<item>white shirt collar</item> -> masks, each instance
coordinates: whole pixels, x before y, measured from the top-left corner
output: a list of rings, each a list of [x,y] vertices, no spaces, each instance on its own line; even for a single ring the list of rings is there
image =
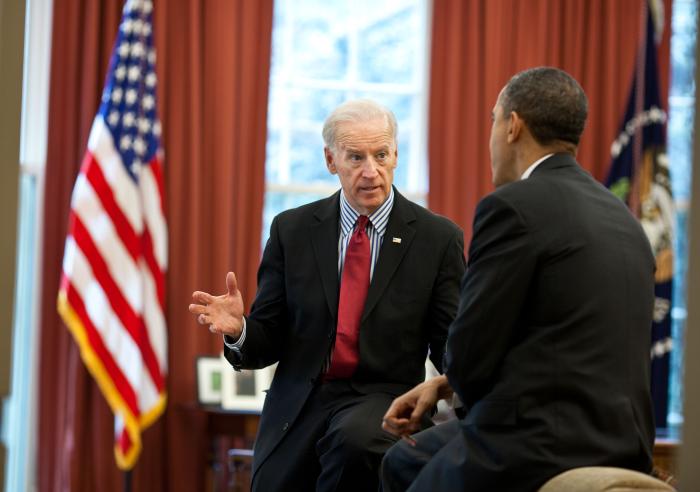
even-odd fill
[[[393,185],[392,187],[389,196],[381,206],[368,216],[370,225],[375,229],[379,236],[383,237],[387,228],[390,214],[393,208],[394,198]],[[340,206],[340,222],[342,235],[345,236],[353,231],[356,221],[360,214],[350,205],[341,189]]]
[[[529,178],[532,173],[539,164],[553,155],[555,154],[551,153],[542,157],[529,166],[521,176],[521,180],[524,180]]]

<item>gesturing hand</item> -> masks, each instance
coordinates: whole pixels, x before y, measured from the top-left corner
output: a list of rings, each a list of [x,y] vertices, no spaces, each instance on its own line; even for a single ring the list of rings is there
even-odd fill
[[[226,279],[227,293],[219,296],[213,296],[209,293],[198,291],[193,292],[192,297],[195,303],[189,305],[189,311],[197,316],[198,324],[209,325],[209,330],[213,333],[226,334],[237,340],[242,330],[244,309],[242,297],[237,285],[236,275],[232,272],[228,272]]]
[[[386,431],[397,436],[405,437],[420,430],[420,421],[422,416],[438,403],[438,399],[447,398],[453,393],[444,375],[433,378],[418,385],[411,390],[395,399],[387,411],[383,419],[382,428]]]

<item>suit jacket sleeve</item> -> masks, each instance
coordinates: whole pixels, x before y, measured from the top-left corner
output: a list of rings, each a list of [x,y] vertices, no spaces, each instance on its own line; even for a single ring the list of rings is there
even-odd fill
[[[428,322],[431,324],[429,345],[430,351],[430,358],[437,370],[441,373],[443,372],[443,361],[448,328],[455,316],[459,300],[459,284],[465,270],[464,241],[462,229],[456,229],[446,248],[441,263],[430,302]]]
[[[250,311],[250,315],[246,317],[246,338],[240,353],[225,346],[224,353],[235,369],[256,369],[268,366],[279,360],[280,352],[284,342],[284,332],[286,324],[286,300],[284,270],[284,257],[279,236],[278,219],[274,218],[270,230],[270,236],[266,245],[258,272],[258,291]]]
[[[530,240],[527,223],[517,210],[494,193],[480,201],[475,215],[473,236],[470,246],[467,272],[463,279],[457,316],[450,329],[446,347],[445,370],[450,384],[468,409],[491,389],[499,368],[509,348],[518,338],[518,323],[526,301],[536,261],[535,245]]]

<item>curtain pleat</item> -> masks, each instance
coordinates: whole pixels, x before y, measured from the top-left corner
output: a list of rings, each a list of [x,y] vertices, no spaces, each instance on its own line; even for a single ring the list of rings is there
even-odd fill
[[[599,180],[605,177],[610,160],[610,146],[617,132],[628,96],[639,38],[641,9],[645,0],[434,0],[430,77],[428,146],[430,182],[428,204],[431,209],[453,219],[464,229],[466,242],[470,239],[473,214],[478,201],[492,190],[489,152],[490,114],[499,92],[512,75],[527,68],[544,65],[556,66],[570,72],[581,84],[589,97],[589,116],[578,153],[578,161]],[[668,92],[671,0],[665,0],[665,31],[659,50],[662,100],[666,101]]]
[[[190,491],[202,489],[209,448],[200,414],[190,411],[195,400],[195,357],[219,353],[222,342],[194,322],[187,310],[192,290],[224,291],[226,271],[235,271],[247,304],[254,297],[260,248],[263,199],[267,104],[273,0],[190,0],[174,2],[154,1],[154,31],[157,54],[158,106],[163,129],[164,168],[169,242],[166,319],[168,326],[168,406],[165,415],[143,434],[143,450],[132,475],[132,491]],[[123,0],[65,0],[54,4],[48,141],[44,205],[40,322],[38,482],[40,491],[122,491],[124,476],[116,467],[113,452],[113,417],[103,397],[82,363],[77,347],[56,313],[56,300],[66,231],[70,197],[97,109],[123,6]]]

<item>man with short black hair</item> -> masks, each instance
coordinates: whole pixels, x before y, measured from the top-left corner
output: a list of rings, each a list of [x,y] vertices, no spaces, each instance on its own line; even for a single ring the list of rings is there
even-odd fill
[[[394,401],[384,418],[384,428],[398,436],[416,432],[420,417],[440,399],[457,395],[464,405],[464,417],[416,434],[412,446],[401,440],[389,450],[383,461],[383,490],[437,491],[441,490],[519,492],[535,491],[549,478],[569,468],[597,465],[650,471],[654,431],[649,385],[650,331],[654,299],[654,259],[645,233],[625,205],[580,167],[574,157],[587,116],[587,98],[574,78],[558,69],[542,67],[515,74],[501,92],[494,108],[490,142],[493,181],[497,189],[478,204],[457,317],[449,328],[443,376],[425,382]]]

